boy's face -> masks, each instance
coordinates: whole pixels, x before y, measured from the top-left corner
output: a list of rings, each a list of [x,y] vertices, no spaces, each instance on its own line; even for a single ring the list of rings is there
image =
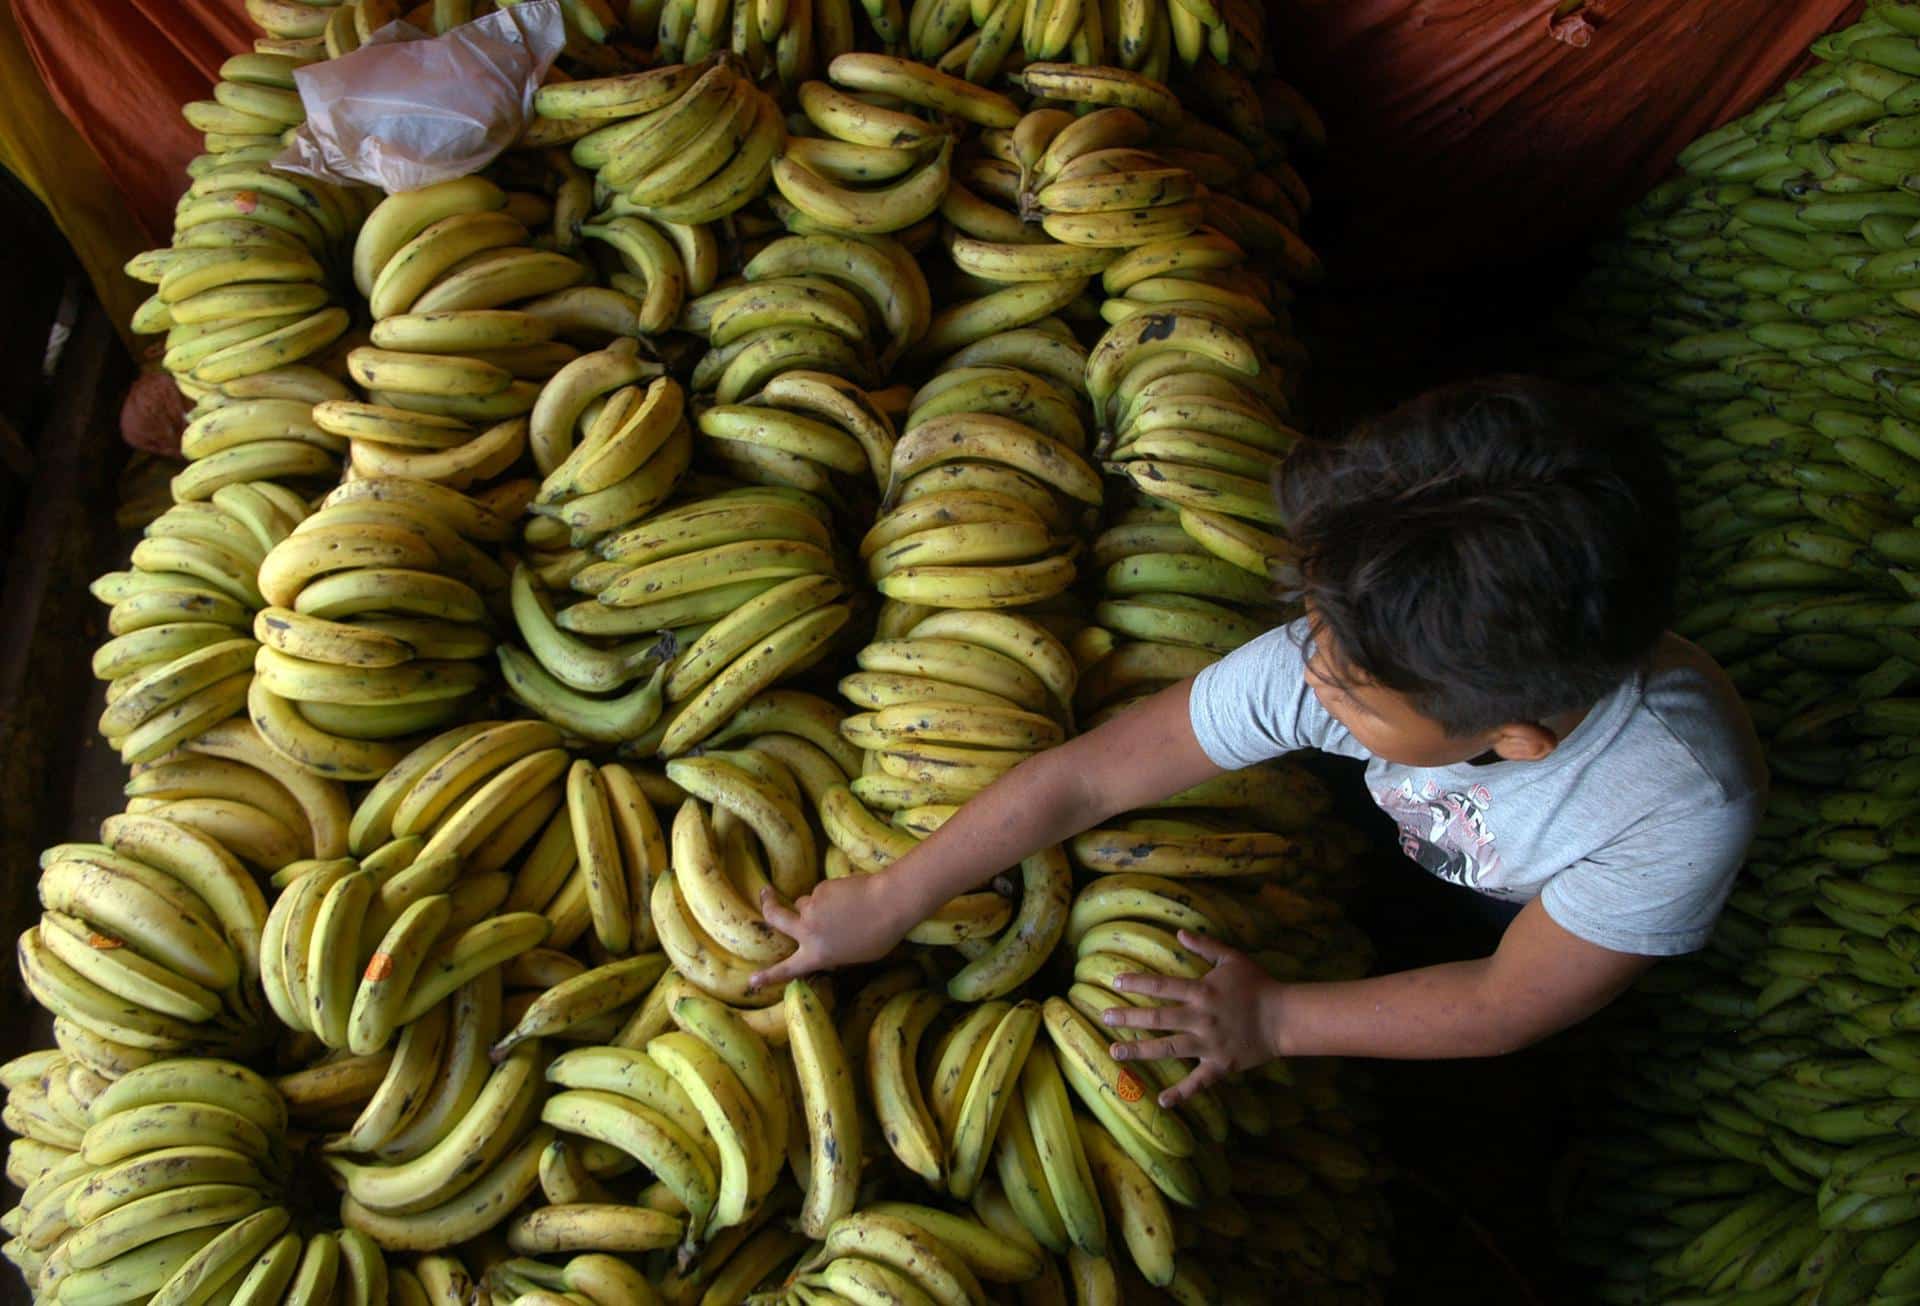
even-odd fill
[[[1537,760],[1551,752],[1558,740],[1551,730],[1528,723],[1514,723],[1470,736],[1452,735],[1437,722],[1418,711],[1404,694],[1373,683],[1342,659],[1330,635],[1316,621],[1312,654],[1304,667],[1307,684],[1329,714],[1342,724],[1369,753],[1390,763],[1417,768],[1437,768],[1465,762],[1493,751],[1505,760]]]

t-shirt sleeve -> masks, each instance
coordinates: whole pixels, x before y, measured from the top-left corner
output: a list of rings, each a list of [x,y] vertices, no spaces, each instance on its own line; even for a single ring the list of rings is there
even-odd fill
[[[1327,713],[1305,681],[1305,631],[1300,622],[1268,632],[1202,670],[1193,682],[1188,713],[1195,736],[1208,758],[1223,769],[1240,769],[1298,749],[1312,748],[1352,757],[1367,756],[1342,725]]]
[[[1572,934],[1609,950],[1644,956],[1671,956],[1697,951],[1708,941],[1757,826],[1765,795],[1753,792],[1736,799],[1709,804],[1631,832],[1594,855],[1553,875],[1540,894],[1542,905],[1552,919]]]

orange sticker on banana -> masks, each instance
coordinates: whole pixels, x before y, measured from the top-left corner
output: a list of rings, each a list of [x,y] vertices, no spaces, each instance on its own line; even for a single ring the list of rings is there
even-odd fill
[[[364,980],[377,983],[385,980],[390,977],[394,970],[394,961],[390,954],[375,952],[370,959],[363,974]]]
[[[1122,1101],[1131,1104],[1139,1101],[1145,1094],[1145,1084],[1132,1070],[1123,1068],[1119,1072],[1115,1086],[1115,1092]]]
[[[88,940],[89,947],[94,950],[115,950],[125,946],[124,941],[118,938],[98,933],[90,933]]]

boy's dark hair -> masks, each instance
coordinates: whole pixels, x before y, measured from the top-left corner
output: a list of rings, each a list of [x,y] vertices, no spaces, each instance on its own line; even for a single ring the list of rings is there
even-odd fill
[[[1454,735],[1469,735],[1512,721],[1536,721],[1596,703],[1642,664],[1671,619],[1678,535],[1673,493],[1660,447],[1645,432],[1616,417],[1596,395],[1534,378],[1499,376],[1438,388],[1360,425],[1343,440],[1301,443],[1276,475],[1276,496],[1290,535],[1301,551],[1300,594],[1353,673],[1399,693]]]

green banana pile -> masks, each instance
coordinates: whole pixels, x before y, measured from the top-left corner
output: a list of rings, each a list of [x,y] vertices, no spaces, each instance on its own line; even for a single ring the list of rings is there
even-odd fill
[[[397,195],[303,181],[270,166],[300,109],[291,69],[351,52],[397,18],[438,33],[493,8],[466,0],[248,1],[265,35],[187,116],[207,136],[170,246],[131,263],[156,288],[135,325],[168,335],[165,364],[194,403],[171,503],[94,593],[108,607],[100,730],[133,771],[98,840],[47,849],[18,963],[58,1045],[0,1066],[17,1203],[0,1222],[35,1299],[84,1303],[868,1303],[1379,1302],[1392,1260],[1363,1080],[1332,1062],[1273,1067],[1160,1109],[1186,1062],[1113,1063],[1098,1017],[1122,972],[1201,973],[1174,933],[1205,930],[1287,979],[1361,975],[1370,953],[1329,893],[1353,846],[1319,781],[1285,763],[1226,776],[1042,853],[932,915],[883,964],[760,992],[750,975],[791,952],[760,903],[889,865],[1005,771],[1222,655],[1288,614],[1268,593],[1291,556],[1264,497],[1305,363],[1288,305],[1319,267],[1298,233],[1308,198],[1286,155],[1321,143],[1313,113],[1263,73],[1259,27],[1247,6],[866,4],[563,0],[570,40],[519,141],[484,172]]]
[[[1920,1294],[1920,1203],[1912,1184],[1909,1109],[1920,1089],[1911,1012],[1920,981],[1910,763],[1915,677],[1913,529],[1920,450],[1912,313],[1920,280],[1913,244],[1920,203],[1905,183],[1920,170],[1920,6],[1874,0],[1859,23],[1814,42],[1812,65],[1771,100],[1687,147],[1676,175],[1632,211],[1563,318],[1587,358],[1666,439],[1689,533],[1679,628],[1727,666],[1767,747],[1774,785],[1760,834],[1709,949],[1648,979],[1637,1016],[1601,1047],[1617,1067],[1582,1156],[1591,1158],[1570,1227],[1572,1250],[1606,1276],[1598,1296],[1610,1302],[1895,1303]]]

